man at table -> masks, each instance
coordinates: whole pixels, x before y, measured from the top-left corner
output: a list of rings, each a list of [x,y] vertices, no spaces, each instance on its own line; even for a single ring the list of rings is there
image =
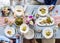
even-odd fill
[[[50,11],[53,9],[55,4],[56,4],[57,0],[32,0],[30,4],[37,5],[51,5],[49,8]]]
[[[31,0],[34,1],[32,4],[44,5],[55,5],[57,1],[58,0]]]

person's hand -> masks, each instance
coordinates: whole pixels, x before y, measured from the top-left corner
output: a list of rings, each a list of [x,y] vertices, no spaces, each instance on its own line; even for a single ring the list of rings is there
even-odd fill
[[[52,11],[54,8],[54,6],[50,6],[49,9],[49,11]]]

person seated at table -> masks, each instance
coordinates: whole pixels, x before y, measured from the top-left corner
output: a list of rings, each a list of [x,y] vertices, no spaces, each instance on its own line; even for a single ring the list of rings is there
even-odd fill
[[[33,4],[44,5],[55,5],[57,1],[58,0],[31,0],[36,2],[35,4],[33,1]]]
[[[32,0],[30,4],[37,5],[51,5],[49,8],[50,12],[54,7],[54,5],[56,5],[57,0]],[[33,2],[32,3],[32,1],[33,1]]]

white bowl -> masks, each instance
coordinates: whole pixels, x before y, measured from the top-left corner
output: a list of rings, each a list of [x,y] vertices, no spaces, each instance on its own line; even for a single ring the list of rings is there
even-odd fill
[[[50,26],[54,25],[54,19],[51,17],[50,16],[52,23],[48,24],[49,23],[43,24],[38,23],[41,22],[41,21],[46,19],[48,17],[41,18],[40,16],[35,22],[37,25],[42,26]]]
[[[20,32],[23,33],[27,33],[29,30],[29,26],[28,25],[23,23],[20,27]],[[23,26],[26,26],[26,30],[24,31],[22,30]]]

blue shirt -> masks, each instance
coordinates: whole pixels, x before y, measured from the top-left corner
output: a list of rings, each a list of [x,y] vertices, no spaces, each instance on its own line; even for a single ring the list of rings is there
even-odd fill
[[[44,0],[46,5],[55,5],[57,1],[58,0]]]
[[[47,5],[55,5],[57,1],[58,0],[36,0],[42,3],[45,3]]]

